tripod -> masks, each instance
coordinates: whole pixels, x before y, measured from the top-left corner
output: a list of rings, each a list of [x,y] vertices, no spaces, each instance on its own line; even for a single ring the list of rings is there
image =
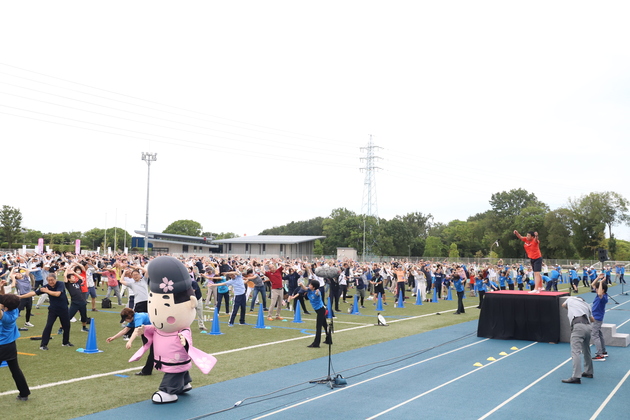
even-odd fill
[[[337,387],[343,386],[347,384],[346,380],[339,374],[334,377],[331,376],[332,364],[332,343],[333,345],[332,335],[334,331],[334,322],[331,317],[326,327],[326,338],[324,343],[328,345],[328,370],[326,379],[310,381],[308,383],[326,384],[332,389]]]

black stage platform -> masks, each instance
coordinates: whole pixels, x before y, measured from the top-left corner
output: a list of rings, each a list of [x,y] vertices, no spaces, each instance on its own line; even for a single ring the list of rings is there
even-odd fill
[[[525,291],[496,291],[486,293],[481,310],[478,326],[478,337],[498,339],[514,339],[544,342],[560,342],[560,297],[570,295],[564,292],[551,292],[529,293]]]

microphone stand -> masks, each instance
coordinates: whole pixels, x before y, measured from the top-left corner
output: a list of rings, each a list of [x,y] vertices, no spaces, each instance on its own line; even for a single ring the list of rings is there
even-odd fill
[[[338,375],[334,379],[331,375],[332,365],[332,343],[333,345],[332,335],[334,331],[334,323],[333,318],[330,318],[329,322],[326,329],[326,338],[324,342],[326,344],[328,344],[328,369],[327,376],[324,380],[319,380],[309,381],[309,383],[326,384],[332,389],[336,387],[345,385],[345,380],[337,380],[342,375]]]

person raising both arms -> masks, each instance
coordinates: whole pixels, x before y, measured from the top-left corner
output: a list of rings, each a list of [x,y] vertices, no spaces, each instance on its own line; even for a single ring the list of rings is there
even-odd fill
[[[539,293],[543,290],[542,281],[542,273],[541,275],[543,261],[539,246],[540,244],[538,232],[529,231],[525,238],[516,230],[514,230],[514,234],[521,240],[524,242],[524,248],[530,261],[534,275],[535,284],[534,289],[528,293]]]

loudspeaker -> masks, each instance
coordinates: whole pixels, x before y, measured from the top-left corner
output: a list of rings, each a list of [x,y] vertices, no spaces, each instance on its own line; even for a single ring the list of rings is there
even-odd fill
[[[603,263],[605,261],[609,260],[608,254],[607,250],[603,248],[599,248],[598,251],[598,255],[599,261]]]

